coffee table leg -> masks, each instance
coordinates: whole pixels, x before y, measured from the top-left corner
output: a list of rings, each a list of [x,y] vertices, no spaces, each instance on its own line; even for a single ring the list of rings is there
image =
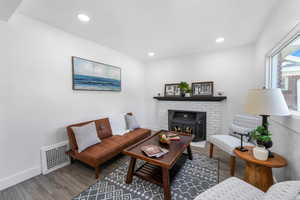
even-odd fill
[[[126,180],[126,184],[128,184],[132,183],[133,175],[135,167],[136,162],[136,158],[131,158],[130,163],[128,169],[127,177]]]
[[[163,182],[164,196],[164,200],[171,200],[170,182],[170,180],[169,169],[165,168],[162,168],[163,178]]]
[[[193,158],[191,148],[189,144],[187,148],[189,159],[192,160],[193,160]]]

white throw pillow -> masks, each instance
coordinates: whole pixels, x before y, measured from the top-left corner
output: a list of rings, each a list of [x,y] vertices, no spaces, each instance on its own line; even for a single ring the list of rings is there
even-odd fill
[[[72,127],[76,140],[78,148],[78,151],[79,153],[83,151],[87,148],[93,145],[101,142],[101,141],[98,137],[96,129],[95,122],[92,122],[85,125],[78,127]]]
[[[140,126],[135,117],[136,116],[128,115],[129,114],[125,115],[126,125],[127,123],[127,128],[130,130],[134,130],[138,128],[140,128]]]
[[[112,130],[113,135],[123,135],[129,132],[129,131],[126,127],[125,119],[125,115],[123,114],[116,114],[118,115],[114,115],[109,118],[110,123]]]

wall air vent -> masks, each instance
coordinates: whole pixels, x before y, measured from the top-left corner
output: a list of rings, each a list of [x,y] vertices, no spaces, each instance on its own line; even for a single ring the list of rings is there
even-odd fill
[[[61,168],[71,163],[68,155],[65,154],[65,152],[69,150],[69,145],[68,141],[64,141],[56,144],[41,148],[42,171],[42,172],[44,175],[49,173],[59,168]]]

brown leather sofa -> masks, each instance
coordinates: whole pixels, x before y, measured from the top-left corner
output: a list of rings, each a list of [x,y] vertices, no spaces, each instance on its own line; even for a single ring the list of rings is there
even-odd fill
[[[111,127],[108,118],[104,118],[102,119],[94,120],[96,127],[98,136],[101,140],[101,143],[96,144],[88,148],[82,152],[78,154],[78,148],[75,136],[73,132],[72,127],[82,126],[89,123],[94,121],[90,121],[71,125],[67,127],[67,131],[70,145],[71,149],[68,153],[72,160],[79,160],[87,164],[95,169],[97,179],[99,177],[100,169],[100,165],[106,161],[112,158],[118,154],[122,152],[122,150],[131,145],[151,135],[151,131],[147,129],[140,128],[132,131],[122,136],[113,136]]]

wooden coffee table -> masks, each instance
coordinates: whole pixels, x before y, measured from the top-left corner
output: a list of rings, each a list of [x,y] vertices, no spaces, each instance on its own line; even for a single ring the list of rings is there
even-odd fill
[[[187,149],[189,159],[192,160],[192,154],[190,144],[193,138],[191,134],[180,133],[180,141],[171,141],[171,144],[161,144],[159,141],[159,134],[163,132],[169,132],[162,130],[151,136],[129,147],[123,151],[123,153],[130,156],[131,158],[129,166],[128,171],[126,182],[128,184],[132,183],[133,175],[158,185],[163,186],[164,192],[164,200],[171,200],[170,181],[170,171],[173,167],[178,159],[182,156],[183,152]],[[146,156],[141,150],[141,146],[152,144],[160,146],[169,150],[168,153],[159,158],[153,158]],[[136,159],[144,160],[146,163],[136,170],[135,169]]]
[[[273,185],[273,181],[272,168],[278,168],[283,167],[287,165],[287,161],[281,156],[273,152],[272,152],[274,156],[273,158],[269,158],[265,161],[261,161],[254,158],[253,153],[253,147],[247,146],[245,147],[249,150],[246,152],[242,152],[234,149],[234,153],[240,158],[246,161],[245,177],[244,180],[249,183],[265,192],[269,189],[269,187]]]

